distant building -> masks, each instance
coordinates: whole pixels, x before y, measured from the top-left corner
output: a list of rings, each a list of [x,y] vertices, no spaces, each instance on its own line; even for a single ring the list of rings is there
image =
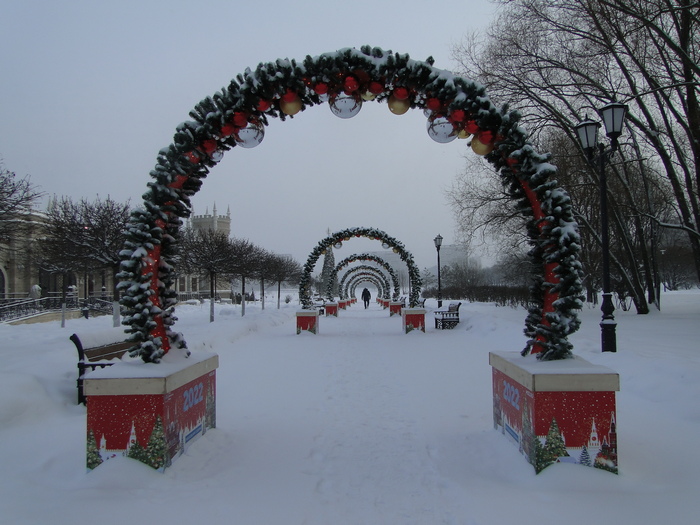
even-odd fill
[[[42,269],[39,265],[40,252],[47,216],[43,211],[34,210],[15,220],[23,225],[6,243],[0,243],[0,303],[19,299],[61,296],[63,285],[71,296],[82,299],[88,296],[107,299],[111,299],[113,287],[112,272],[107,268],[90,272],[70,272],[64,276],[59,273],[52,273]],[[231,212],[229,206],[225,215],[219,214],[215,203],[210,214],[208,207],[204,214],[193,214],[189,221],[189,226],[196,230],[209,229],[221,231],[230,237],[231,229]],[[175,288],[180,292],[208,292],[208,286],[195,275],[180,275]]]
[[[219,231],[224,232],[228,238],[231,234],[231,216],[230,205],[227,209],[226,215],[218,215],[216,204],[214,203],[211,215],[207,206],[205,213],[201,215],[193,214],[190,217],[188,226],[196,231],[206,230]],[[176,290],[180,295],[182,299],[193,297],[199,297],[200,292],[209,293],[209,286],[206,280],[197,275],[187,274],[181,274],[176,283]]]
[[[29,293],[32,286],[41,284],[41,271],[36,264],[36,250],[40,243],[42,232],[46,219],[46,215],[37,211],[32,211],[14,220],[22,226],[16,228],[7,243],[0,243],[0,299],[17,299],[29,297]],[[47,287],[42,285],[42,289]]]
[[[12,237],[5,243],[0,243],[0,300],[8,301],[20,299],[60,296],[64,285],[69,294],[82,298],[89,296],[110,296],[113,288],[111,271],[105,269],[87,272],[70,272],[64,276],[57,272],[49,272],[41,268],[39,264],[41,247],[47,216],[44,212],[33,210],[13,220],[22,226],[15,229]]]
[[[228,207],[226,215],[218,215],[216,205],[214,202],[212,213],[210,215],[207,207],[204,215],[192,215],[190,218],[190,225],[195,230],[205,230],[222,231],[228,236],[230,236],[231,230],[231,217],[230,206]]]

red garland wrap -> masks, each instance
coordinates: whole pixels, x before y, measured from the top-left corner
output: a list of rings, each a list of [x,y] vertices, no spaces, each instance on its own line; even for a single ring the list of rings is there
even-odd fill
[[[555,311],[554,303],[559,297],[558,292],[552,291],[553,287],[559,283],[559,279],[554,272],[559,263],[544,263],[544,282],[550,286],[544,286],[543,299],[543,307],[541,325],[550,327],[550,323],[546,315]],[[534,217],[540,231],[548,225],[548,221],[543,220],[545,216],[542,210],[541,204],[536,194],[530,187],[527,181],[520,180],[521,185],[530,203]],[[543,351],[542,343],[547,339],[542,335],[538,335],[530,353],[537,354]]]

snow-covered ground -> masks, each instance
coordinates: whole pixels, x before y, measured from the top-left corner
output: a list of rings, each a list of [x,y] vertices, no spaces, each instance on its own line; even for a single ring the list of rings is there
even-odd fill
[[[177,329],[186,335],[191,351],[216,351],[221,358],[217,376],[217,427],[198,440],[162,474],[130,459],[110,460],[88,474],[85,468],[85,408],[75,404],[76,350],[68,338],[74,331],[97,331],[110,327],[112,318],[69,321],[63,330],[58,322],[16,326],[0,325],[0,524],[53,524],[196,523],[249,525],[334,524],[549,524],[697,524],[700,505],[700,292],[665,293],[661,310],[644,316],[618,311],[618,354],[600,354],[599,309],[583,310],[583,328],[572,337],[576,354],[594,363],[609,366],[621,374],[621,390],[616,397],[620,475],[574,465],[557,464],[536,475],[514,445],[493,428],[489,351],[520,351],[525,311],[482,304],[462,304],[460,325],[453,331],[435,331],[429,323],[426,333],[403,334],[400,320],[373,302],[367,311],[358,303],[335,318],[320,318],[320,333],[295,335],[295,304],[277,310],[270,300],[265,310],[248,304],[244,318],[236,306],[217,305],[216,321],[209,324],[209,305],[179,307]]]

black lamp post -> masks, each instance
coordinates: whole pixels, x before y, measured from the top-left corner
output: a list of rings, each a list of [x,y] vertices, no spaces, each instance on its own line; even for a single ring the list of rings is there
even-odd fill
[[[434,243],[437,251],[438,288],[437,298],[438,304],[438,308],[442,307],[441,284],[440,256],[440,248],[443,240],[442,236],[438,234],[434,239]]]
[[[591,163],[595,160],[597,151],[598,168],[600,181],[602,261],[603,271],[603,295],[601,309],[603,314],[601,324],[601,340],[603,352],[616,352],[616,324],[610,282],[608,209],[607,200],[607,186],[605,164],[607,160],[618,148],[618,138],[621,134],[628,105],[616,102],[611,102],[603,107],[600,111],[607,135],[610,140],[610,147],[606,150],[605,145],[597,142],[597,134],[600,124],[587,118],[575,127],[582,147]]]

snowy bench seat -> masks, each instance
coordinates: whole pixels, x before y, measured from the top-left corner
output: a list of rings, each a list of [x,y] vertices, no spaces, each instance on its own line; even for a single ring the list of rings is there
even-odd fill
[[[134,346],[134,343],[125,341],[125,333],[121,328],[108,331],[81,335],[75,333],[70,336],[70,340],[74,343],[78,352],[78,376],[77,383],[79,404],[85,404],[86,399],[84,394],[83,385],[85,374],[99,367],[103,368],[114,364],[114,360],[120,360],[130,347]]]
[[[447,310],[438,310],[434,312],[435,316],[435,329],[453,329],[459,322],[459,309],[461,305],[461,302],[457,303],[450,303]]]

